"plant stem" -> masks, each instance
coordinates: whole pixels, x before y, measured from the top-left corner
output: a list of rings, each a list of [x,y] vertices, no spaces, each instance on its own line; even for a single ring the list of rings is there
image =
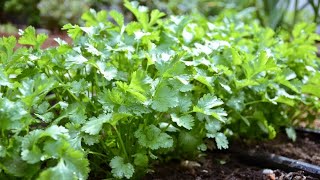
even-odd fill
[[[113,127],[115,130],[119,139],[121,148],[122,148],[124,153],[127,160],[129,161],[129,157],[127,153],[126,149],[124,145],[124,143],[122,139],[122,137],[118,130],[117,130],[116,126],[113,126]]]
[[[101,153],[91,151],[87,152],[90,154],[97,155],[107,158],[107,156]]]
[[[263,100],[256,100],[258,101],[253,101],[246,103],[245,102],[245,106],[258,103],[263,102],[267,102]]]
[[[296,23],[297,15],[299,10],[298,9],[298,0],[295,0],[294,9],[293,23],[291,28],[293,28],[293,27]]]

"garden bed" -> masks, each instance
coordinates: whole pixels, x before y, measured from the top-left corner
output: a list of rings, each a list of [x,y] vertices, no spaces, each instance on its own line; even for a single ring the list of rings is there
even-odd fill
[[[37,35],[35,28],[29,27],[19,33],[20,38],[3,38],[1,42],[4,48],[0,48],[1,61],[0,74],[0,118],[3,122],[0,126],[0,179],[20,178],[45,180],[50,178],[59,179],[102,179],[109,178],[126,179],[217,179],[316,179],[320,174],[318,146],[312,135],[298,135],[295,143],[286,138],[295,139],[296,135],[294,131],[295,124],[292,120],[306,119],[310,124],[315,120],[320,108],[318,87],[320,75],[319,64],[314,43],[319,37],[314,34],[315,26],[302,23],[296,25],[291,33],[283,31],[279,34],[254,22],[232,15],[228,17],[222,16],[211,22],[204,17],[188,16],[165,18],[165,14],[156,9],[150,13],[143,7],[125,0],[125,6],[137,17],[137,22],[126,23],[123,15],[115,11],[88,12],[82,16],[86,26],[68,24],[63,27],[73,41],[64,34],[52,35]],[[275,167],[276,159],[293,163]],[[54,42],[57,37],[66,40],[69,45]],[[300,106],[306,106],[307,111],[301,110]],[[285,126],[287,135],[281,134]],[[22,46],[28,48],[16,48]]]
[[[307,134],[302,134],[297,138],[296,142],[293,142],[287,138],[283,133],[275,140],[263,142],[243,142],[237,141],[230,147],[230,151],[226,152],[217,151],[215,152],[210,152],[197,161],[171,161],[163,165],[157,165],[154,172],[147,175],[144,179],[155,179],[159,180],[170,179],[195,179],[200,180],[205,179],[230,180],[253,179],[307,179],[312,180],[317,178],[302,171],[287,171],[283,169],[277,169],[272,165],[255,161],[251,159],[244,158],[237,153],[235,153],[240,151],[245,152],[254,151],[264,153],[272,153],[278,155],[280,155],[316,165],[320,166],[320,144],[313,135]]]

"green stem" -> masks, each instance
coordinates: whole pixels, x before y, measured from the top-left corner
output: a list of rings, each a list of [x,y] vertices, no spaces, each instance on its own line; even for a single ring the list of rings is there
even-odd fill
[[[122,137],[118,130],[117,130],[116,126],[113,126],[113,128],[114,128],[119,139],[121,148],[122,148],[124,153],[127,160],[129,161],[129,157],[127,153],[126,149],[124,145],[124,143],[122,139]]]
[[[261,100],[256,100],[258,101],[253,101],[246,103],[245,102],[245,106],[258,103],[265,102],[267,101]]]
[[[293,27],[296,23],[297,16],[298,12],[298,0],[295,0],[294,9],[293,23],[291,28],[293,28]]]
[[[164,129],[162,132],[166,132],[170,126],[171,124],[172,123],[168,123],[168,124]]]
[[[101,153],[91,151],[87,152],[90,154],[97,155],[101,156],[105,158],[109,158],[107,156]]]
[[[316,12],[315,10],[314,14],[315,18],[314,16],[314,22],[317,23],[318,16],[320,5],[320,3],[319,0],[316,8]]]
[[[66,89],[69,94],[77,101],[79,101],[79,99],[68,89]]]

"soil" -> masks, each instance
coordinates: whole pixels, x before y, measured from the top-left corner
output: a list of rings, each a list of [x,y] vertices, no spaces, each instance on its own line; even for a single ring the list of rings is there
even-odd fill
[[[254,162],[247,162],[238,158],[237,159],[237,154],[231,153],[233,148],[234,149],[246,151],[253,150],[261,152],[273,153],[302,161],[316,165],[320,165],[320,143],[315,142],[317,138],[309,135],[301,134],[294,143],[284,135],[281,135],[273,141],[259,142],[240,142],[238,141],[231,146],[231,152],[224,152],[220,151],[210,152],[203,158],[201,158],[197,161],[172,161],[163,165],[160,164],[155,167],[155,172],[150,173],[145,176],[143,180],[178,180],[182,179],[205,180],[243,180],[245,179],[256,180],[315,180],[319,178],[310,176],[301,171],[293,172],[289,172],[279,169],[273,169],[266,164],[254,165]]]
[[[271,153],[287,157],[305,162],[316,165],[320,166],[320,145],[319,136],[318,138],[313,136],[304,134],[300,134],[299,138],[297,138],[296,142],[293,142],[287,138],[283,135],[272,141],[270,141],[258,144],[254,147],[257,151]]]

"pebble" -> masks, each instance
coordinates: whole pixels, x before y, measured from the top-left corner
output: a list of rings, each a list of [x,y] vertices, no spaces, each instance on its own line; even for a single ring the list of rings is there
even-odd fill
[[[276,179],[274,171],[270,169],[265,169],[261,172],[264,174],[264,179],[267,180],[275,180]]]
[[[261,172],[264,174],[273,174],[274,173],[273,170],[269,169],[265,169]]]

